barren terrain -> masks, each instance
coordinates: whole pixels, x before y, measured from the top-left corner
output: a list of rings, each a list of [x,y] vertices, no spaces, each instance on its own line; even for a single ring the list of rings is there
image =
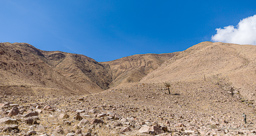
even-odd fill
[[[28,44],[22,43],[0,43],[0,89],[1,93],[0,100],[1,111],[0,116],[0,135],[87,135],[97,135],[101,136],[122,135],[234,135],[256,135],[255,122],[255,82],[256,75],[255,68],[256,47],[251,45],[241,45],[221,43],[204,42],[193,46],[186,50],[179,53],[135,55],[108,62],[98,62],[86,56],[55,51],[54,52],[42,51]],[[170,94],[163,83],[170,83]],[[246,124],[244,121],[243,112],[246,116]]]

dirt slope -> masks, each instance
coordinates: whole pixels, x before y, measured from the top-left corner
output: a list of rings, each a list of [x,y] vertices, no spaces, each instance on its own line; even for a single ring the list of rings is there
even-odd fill
[[[149,73],[158,68],[163,62],[178,54],[179,53],[169,53],[167,54],[153,54],[135,55],[126,57],[112,61],[107,62],[103,62],[102,64],[109,65],[112,73],[112,78],[113,80],[111,84],[111,87],[116,86],[120,84],[127,83],[131,83],[138,82],[145,76]]]
[[[220,82],[217,84],[225,84],[234,87],[236,91],[240,91],[240,92],[246,99],[255,100],[255,90],[256,86],[255,82],[256,78],[256,74],[255,70],[256,64],[256,47],[251,45],[237,45],[235,44],[221,43],[203,42],[192,47],[174,57],[167,61],[160,67],[156,70],[147,75],[141,82],[151,83],[170,82],[193,81],[205,80],[209,82]]]

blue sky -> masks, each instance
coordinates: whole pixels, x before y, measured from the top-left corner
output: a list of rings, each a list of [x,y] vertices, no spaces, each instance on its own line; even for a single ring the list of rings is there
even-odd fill
[[[198,43],[205,41],[211,41],[212,36],[216,34],[216,29],[232,25],[236,27],[241,20],[256,14],[256,0],[241,1],[237,0],[182,0],[178,1],[170,0],[0,0],[0,42],[25,42],[43,50],[52,51],[56,50],[73,53],[82,54],[101,62],[108,61],[135,54],[158,53],[166,53],[182,51]],[[219,34],[213,41],[223,40],[223,36]],[[222,39],[216,39],[221,36]]]

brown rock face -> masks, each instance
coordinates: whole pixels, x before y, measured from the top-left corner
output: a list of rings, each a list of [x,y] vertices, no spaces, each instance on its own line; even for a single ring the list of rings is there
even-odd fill
[[[108,88],[108,85],[112,80],[107,67],[86,56],[61,52],[56,51],[50,52],[44,51],[37,49],[31,45],[24,43],[0,43],[0,72],[2,76],[0,79],[0,89],[6,93],[22,94],[23,92],[28,93],[33,93],[39,91],[45,94],[52,93],[72,94],[84,94],[94,92],[98,92]],[[20,90],[18,92],[14,90]]]

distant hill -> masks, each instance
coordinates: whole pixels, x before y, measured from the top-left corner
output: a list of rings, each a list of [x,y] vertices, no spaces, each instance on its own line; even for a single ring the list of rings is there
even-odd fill
[[[174,54],[164,54],[160,55],[156,54],[136,55],[108,62],[104,62],[100,63],[91,58],[81,55],[68,53],[57,51],[43,51],[38,49],[27,43],[0,43],[0,91],[4,93],[25,94],[29,93],[30,94],[82,94],[95,93],[126,82],[139,82],[140,79],[159,66],[166,60],[172,57]]]

